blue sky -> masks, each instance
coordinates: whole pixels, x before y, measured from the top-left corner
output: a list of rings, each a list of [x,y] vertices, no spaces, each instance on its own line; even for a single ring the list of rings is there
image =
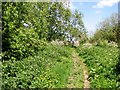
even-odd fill
[[[117,13],[118,11],[118,1],[120,0],[91,0],[92,1],[95,1],[93,2],[89,2],[91,1],[90,0],[85,0],[83,1],[85,2],[81,2],[84,0],[73,0],[75,1],[71,0],[70,4],[70,8],[72,11],[73,13],[75,9],[76,9],[81,12],[82,12],[84,16],[83,19],[84,24],[87,30],[89,35],[95,34],[94,33],[96,29],[96,25],[101,21],[108,17],[113,13]]]

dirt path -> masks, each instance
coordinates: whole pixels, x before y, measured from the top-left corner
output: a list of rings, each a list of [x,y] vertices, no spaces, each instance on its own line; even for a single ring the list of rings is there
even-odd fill
[[[73,50],[73,55],[72,53],[73,57],[73,64],[72,71],[68,79],[67,89],[68,88],[89,88],[90,86],[90,84],[88,80],[88,72],[87,68],[83,62],[82,61],[81,59],[80,61],[79,55],[75,52],[77,51]]]

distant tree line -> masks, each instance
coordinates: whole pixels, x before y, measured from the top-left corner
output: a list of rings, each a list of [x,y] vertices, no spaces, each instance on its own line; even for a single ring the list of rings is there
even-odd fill
[[[104,40],[108,40],[106,41],[111,42],[112,41],[117,43],[118,39],[117,36],[118,38],[118,14],[117,13],[113,13],[111,16],[105,19],[99,23],[98,23],[96,32],[95,33],[93,39],[92,37],[93,41]]]

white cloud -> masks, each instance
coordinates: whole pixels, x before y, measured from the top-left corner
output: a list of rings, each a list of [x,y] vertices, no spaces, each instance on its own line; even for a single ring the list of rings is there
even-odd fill
[[[99,10],[95,12],[97,13],[95,14],[98,14],[102,12]]]
[[[119,0],[102,0],[98,2],[97,5],[94,5],[93,8],[102,8],[106,6],[113,6],[114,4],[119,2]]]

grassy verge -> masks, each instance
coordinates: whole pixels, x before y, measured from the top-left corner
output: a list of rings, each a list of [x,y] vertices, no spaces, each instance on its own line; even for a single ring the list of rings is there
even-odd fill
[[[79,57],[75,50],[73,48],[73,56],[72,54],[73,58],[73,64],[72,68],[71,66],[72,70],[68,79],[67,89],[68,88],[84,88],[84,73],[83,75],[84,71],[83,73],[84,69],[84,66]]]
[[[18,88],[45,88],[43,87],[51,88],[55,88],[66,87],[67,80],[70,73],[70,68],[72,65],[72,57],[71,52],[72,52],[70,48],[69,47],[59,46],[54,46],[49,44],[45,46],[44,46],[38,54],[33,57],[34,56],[27,57],[29,58],[24,58],[23,60],[15,61],[11,61],[13,60],[6,61],[2,63],[2,81],[3,79],[2,87],[3,89]]]
[[[115,71],[115,67],[118,61],[118,49],[114,47],[106,47],[108,46],[104,47],[93,46],[89,48],[87,47],[79,47],[76,49],[79,54],[79,56],[83,58],[84,62],[88,66],[89,70],[89,75],[90,73],[89,79],[91,83],[91,87],[94,88],[117,88],[118,86],[117,77]]]

